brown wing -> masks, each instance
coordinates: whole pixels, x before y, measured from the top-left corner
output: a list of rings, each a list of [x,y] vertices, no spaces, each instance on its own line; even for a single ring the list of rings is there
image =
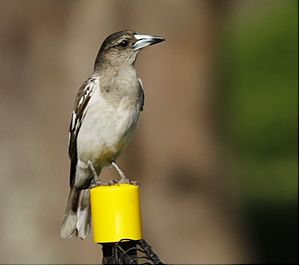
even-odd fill
[[[95,86],[95,78],[90,78],[85,81],[78,91],[75,102],[70,125],[69,130],[69,144],[68,151],[69,157],[71,161],[70,174],[70,186],[73,187],[75,179],[77,160],[78,160],[77,155],[77,137],[81,126],[82,120],[86,111],[86,108],[94,90]]]
[[[139,79],[140,88],[141,96],[141,106],[140,110],[143,111],[144,107],[145,93],[144,95],[143,85],[141,79]]]

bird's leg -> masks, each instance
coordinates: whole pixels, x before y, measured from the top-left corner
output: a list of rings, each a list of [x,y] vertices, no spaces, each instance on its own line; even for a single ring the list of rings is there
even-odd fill
[[[91,170],[95,181],[98,179],[98,175],[93,165],[92,161],[88,160],[88,165]]]
[[[112,165],[117,171],[121,178],[122,179],[128,179],[124,173],[117,164],[113,161],[111,163]]]
[[[101,185],[106,185],[108,184],[104,182],[100,180],[100,179],[93,165],[92,161],[88,160],[88,165],[91,170],[93,175],[93,179],[91,183],[91,187],[93,187]]]
[[[91,189],[92,187],[101,186],[108,186],[106,185],[110,186],[118,183],[118,181],[116,180],[111,180],[107,182],[101,181],[101,180],[98,175],[93,165],[92,161],[89,160],[88,162],[88,166],[91,170],[93,175],[93,180],[91,182]]]
[[[124,173],[116,163],[117,162],[112,161],[111,163],[112,165],[117,171],[121,178],[118,182],[118,184],[129,184],[138,185],[138,182],[136,181],[134,181],[126,177],[126,175]]]

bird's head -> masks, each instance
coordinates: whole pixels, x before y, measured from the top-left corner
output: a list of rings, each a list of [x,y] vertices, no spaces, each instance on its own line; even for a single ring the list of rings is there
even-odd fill
[[[131,31],[126,30],[114,33],[108,36],[104,41],[101,47],[97,56],[95,64],[95,68],[101,67],[103,65],[112,65],[116,66],[121,65],[134,65],[137,56],[140,51],[144,48],[151,45],[164,41],[164,38],[157,36],[141,34]]]

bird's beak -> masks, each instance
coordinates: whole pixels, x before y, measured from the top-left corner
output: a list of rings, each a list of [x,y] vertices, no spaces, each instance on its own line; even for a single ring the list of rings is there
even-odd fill
[[[163,37],[157,36],[146,35],[138,34],[134,34],[135,39],[136,37],[136,41],[133,45],[134,52],[148,46],[161,42],[165,40]]]

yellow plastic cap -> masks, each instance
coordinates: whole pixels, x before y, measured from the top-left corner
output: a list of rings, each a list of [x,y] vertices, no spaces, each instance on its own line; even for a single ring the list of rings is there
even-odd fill
[[[91,200],[91,212],[94,242],[99,243],[117,242],[123,239],[127,239],[138,240],[142,239],[141,220],[140,216],[139,193],[139,187],[134,185],[124,184],[108,186],[101,186],[95,187],[90,190]]]

